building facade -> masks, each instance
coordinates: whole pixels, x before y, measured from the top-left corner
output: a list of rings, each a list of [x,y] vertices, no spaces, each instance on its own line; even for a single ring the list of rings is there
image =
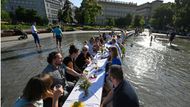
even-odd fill
[[[145,22],[149,22],[148,21],[152,16],[154,13],[155,9],[161,5],[162,3],[163,5],[163,1],[161,0],[156,0],[150,3],[148,2],[144,4],[138,6],[136,10],[136,14],[139,15],[143,16],[145,20]]]
[[[96,24],[101,25],[105,25],[106,23],[107,18],[111,18],[116,19],[123,17],[124,17],[128,14],[135,14],[136,10],[137,4],[131,3],[122,2],[111,0],[97,0],[99,5],[101,5],[102,9],[102,14],[96,17]]]
[[[105,25],[106,23],[107,18],[112,18],[117,19],[123,17],[124,17],[128,14],[136,15],[140,15],[144,17],[146,23],[149,19],[150,19],[154,12],[155,8],[156,8],[162,4],[164,2],[161,0],[156,0],[150,3],[149,2],[141,5],[137,6],[137,4],[124,2],[120,2],[113,0],[97,0],[99,5],[103,6],[102,7],[102,14],[96,17],[96,24],[101,25]]]
[[[38,15],[44,18],[48,18],[48,19],[50,23],[54,21],[54,20],[56,21],[58,20],[57,16],[58,14],[58,10],[62,8],[64,4],[64,1],[66,0],[8,0],[7,4],[6,5],[6,10],[11,12],[15,12],[16,8],[19,7],[19,6],[27,9],[31,9],[36,10]]]

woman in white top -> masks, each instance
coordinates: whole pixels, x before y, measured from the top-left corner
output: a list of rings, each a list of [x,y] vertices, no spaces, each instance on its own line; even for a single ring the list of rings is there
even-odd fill
[[[36,26],[35,28],[36,22],[34,22],[31,28],[33,39],[34,37],[34,42],[35,42],[37,49],[39,47],[40,48],[41,47],[39,37],[38,36]]]
[[[14,105],[14,107],[43,107],[43,99],[50,97],[53,99],[52,107],[58,107],[58,101],[59,97],[63,94],[63,90],[62,86],[56,87],[52,90],[50,88],[53,82],[52,77],[48,74],[39,74],[39,75],[32,77],[27,84],[23,91],[23,95],[19,98],[17,100]]]

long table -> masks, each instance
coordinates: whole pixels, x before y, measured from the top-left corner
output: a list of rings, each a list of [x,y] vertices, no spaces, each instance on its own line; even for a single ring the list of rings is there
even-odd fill
[[[103,55],[98,54],[100,55],[96,55],[95,60],[96,63],[93,63],[89,64],[85,70],[89,71],[87,77],[89,77],[94,74],[98,77],[94,78],[89,78],[90,83],[91,81],[91,85],[88,89],[88,93],[89,92],[88,96],[84,97],[84,92],[81,90],[80,90],[79,86],[82,80],[80,78],[79,80],[76,84],[75,86],[66,100],[62,107],[71,107],[74,102],[79,101],[83,102],[84,106],[87,107],[99,107],[101,103],[102,94],[104,82],[105,76],[105,67],[107,60],[107,58],[103,59],[99,58]],[[98,66],[98,69],[96,69],[96,66]]]

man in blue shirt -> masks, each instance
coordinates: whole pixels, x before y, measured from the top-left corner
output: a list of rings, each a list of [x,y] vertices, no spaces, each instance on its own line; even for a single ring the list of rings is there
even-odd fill
[[[53,37],[56,38],[56,42],[57,48],[61,48],[62,37],[63,35],[62,36],[62,31],[59,26],[57,26],[53,29],[52,33],[53,31]]]

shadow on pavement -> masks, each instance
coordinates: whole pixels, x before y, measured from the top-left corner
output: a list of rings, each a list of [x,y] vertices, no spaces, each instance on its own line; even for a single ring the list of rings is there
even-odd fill
[[[1,51],[2,54],[5,53],[17,51],[28,49],[34,48],[32,45],[31,47],[23,48],[18,49],[20,48],[16,49],[14,49]]]
[[[51,48],[49,49],[42,49],[42,51],[40,52],[36,51],[28,53],[22,54],[15,56],[8,57],[6,58],[2,58],[1,62],[2,61],[5,61],[15,59],[22,58],[32,55],[37,54],[41,54],[41,53],[49,51],[54,49],[56,48]]]
[[[17,39],[14,40],[9,40],[1,41],[2,43],[5,42],[17,41],[21,41]]]

